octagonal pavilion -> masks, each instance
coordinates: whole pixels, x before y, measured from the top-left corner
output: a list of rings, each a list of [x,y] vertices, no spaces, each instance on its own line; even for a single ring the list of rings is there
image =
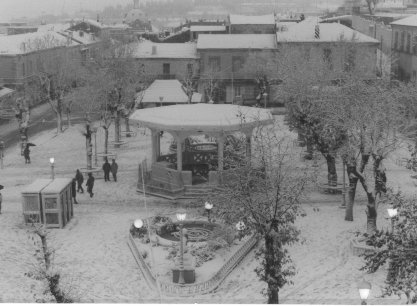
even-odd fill
[[[176,105],[136,110],[130,117],[131,121],[151,130],[152,146],[152,163],[150,172],[142,162],[141,171],[145,172],[144,179],[139,176],[138,190],[143,191],[145,185],[148,192],[158,195],[167,195],[180,197],[193,189],[193,178],[198,175],[207,179],[206,186],[215,186],[221,184],[221,180],[224,169],[224,145],[228,136],[240,132],[246,136],[246,153],[249,157],[251,153],[251,141],[253,129],[273,123],[273,117],[269,110],[258,108],[227,104],[201,104]],[[210,149],[203,149],[204,144],[200,144],[192,149],[185,146],[186,138],[197,135],[207,135],[216,139],[215,147],[209,145]],[[161,132],[169,132],[175,140],[177,149],[175,153],[161,156],[160,141]]]

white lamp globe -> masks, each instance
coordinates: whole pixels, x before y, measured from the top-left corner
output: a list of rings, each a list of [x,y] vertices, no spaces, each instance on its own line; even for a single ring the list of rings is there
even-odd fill
[[[391,218],[395,217],[398,213],[398,210],[395,208],[388,208],[387,211],[390,218]]]
[[[176,216],[179,222],[180,221],[184,221],[186,218],[186,213],[184,212],[178,212],[176,215]]]
[[[134,221],[134,224],[135,228],[139,228],[138,229],[143,227],[144,224],[142,220],[140,219],[138,219]]]
[[[54,164],[54,160],[55,162],[54,157],[52,157],[49,159],[50,163],[50,164]]]
[[[372,287],[370,283],[366,281],[362,280],[358,285],[358,288],[360,297],[362,300],[366,300],[368,298],[370,291]]]
[[[213,208],[213,204],[209,203],[210,202],[205,202],[205,209],[210,210]]]

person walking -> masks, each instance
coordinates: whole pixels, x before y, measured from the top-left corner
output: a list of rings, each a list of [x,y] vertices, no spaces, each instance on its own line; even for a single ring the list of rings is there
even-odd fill
[[[78,204],[77,200],[76,199],[76,185],[77,181],[76,178],[73,178],[72,180],[71,187],[72,197],[74,201],[74,204]]]
[[[75,178],[77,182],[78,187],[77,188],[77,192],[85,193],[84,192],[84,188],[83,190],[82,184],[84,180],[84,178],[82,174],[79,169],[76,170],[76,174]]]
[[[117,182],[117,177],[118,165],[115,161],[115,159],[112,159],[111,170],[114,181]]]
[[[102,168],[104,172],[104,176],[105,182],[110,181],[109,175],[111,170],[111,167],[109,163],[107,158],[106,157],[105,162],[102,167]]]
[[[31,163],[30,160],[30,152],[29,145],[26,145],[25,150],[24,148],[23,154],[25,158],[25,164]]]
[[[93,191],[94,183],[95,178],[93,176],[91,172],[88,173],[88,178],[86,183],[87,189],[87,191],[90,195],[90,197],[93,197],[94,195]]]
[[[0,191],[0,213],[1,215],[2,203],[2,195]]]

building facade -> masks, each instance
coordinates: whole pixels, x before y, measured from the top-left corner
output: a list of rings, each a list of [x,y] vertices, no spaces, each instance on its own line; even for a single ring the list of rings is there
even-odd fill
[[[271,14],[259,16],[235,15],[228,15],[228,28],[230,34],[272,34],[276,33],[276,26],[275,15]]]

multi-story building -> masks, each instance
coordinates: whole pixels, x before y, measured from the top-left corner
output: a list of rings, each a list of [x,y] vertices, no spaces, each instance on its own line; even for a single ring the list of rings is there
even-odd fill
[[[271,14],[259,16],[235,15],[232,14],[228,16],[228,29],[230,34],[272,34],[276,33],[276,23],[274,14]]]
[[[63,57],[67,55],[76,58],[80,56],[80,44],[55,32],[37,32],[24,34],[5,36],[0,36],[0,84],[13,88],[19,88],[31,82],[38,72],[48,73],[52,73],[55,71],[48,71],[55,66],[53,61],[58,61]]]
[[[259,94],[259,89],[254,77],[244,69],[245,62],[250,55],[262,54],[265,56],[273,56],[277,47],[276,42],[276,36],[273,34],[238,34],[234,35],[228,34],[202,34],[198,36],[197,51],[200,57],[200,67],[199,92],[205,94],[206,101],[212,100],[216,103],[234,103],[238,100],[245,104],[255,102],[256,98]],[[215,93],[213,93],[213,85],[215,88]]]
[[[325,60],[333,71],[342,75],[347,71],[354,71],[360,74],[364,78],[374,78],[377,72],[376,62],[377,64],[377,49],[380,43],[378,40],[360,33],[345,26],[337,23],[323,23],[319,24],[309,21],[305,21],[288,27],[286,31],[277,32],[277,42],[280,57],[289,58],[293,56],[293,51],[297,49],[297,54],[303,54],[313,64]]]
[[[174,79],[183,80],[191,78],[198,74],[199,64],[199,57],[197,53],[196,43],[154,43],[146,40],[142,40],[131,44],[132,52],[131,56],[137,59],[141,64],[144,73],[151,78],[156,79]]]
[[[392,72],[398,79],[407,81],[410,80],[417,81],[417,15],[412,15],[412,16],[392,22],[391,24],[392,30],[392,64],[391,66]]]

